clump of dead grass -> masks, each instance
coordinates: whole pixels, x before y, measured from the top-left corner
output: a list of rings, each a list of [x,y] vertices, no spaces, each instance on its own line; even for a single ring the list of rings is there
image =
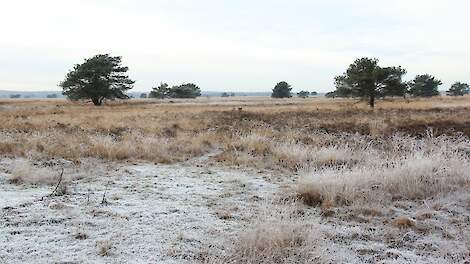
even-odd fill
[[[318,148],[316,149],[313,158],[313,165],[317,167],[321,167],[328,166],[332,167],[335,166],[342,166],[346,165],[351,166],[361,160],[361,156],[363,153],[355,151],[347,146],[341,146],[343,147],[335,146],[330,146],[332,147]]]
[[[418,199],[424,199],[440,193],[446,193],[459,188],[470,185],[470,158],[455,150],[455,141],[449,138],[440,138],[410,139],[415,142],[406,152],[399,145],[403,143],[409,143],[409,140],[389,141],[398,151],[381,155],[376,152],[372,155],[365,153],[364,162],[354,167],[326,168],[314,169],[306,174],[300,181],[298,187],[299,196],[308,204],[315,205],[327,202],[338,205],[345,204],[378,202],[376,203],[387,203],[392,200],[403,199],[413,200]]]
[[[331,137],[326,134],[314,134],[306,137],[311,137],[312,141],[304,140],[309,143],[304,143],[298,140],[296,133],[273,132],[268,137],[264,127],[261,131],[255,130],[245,135],[235,135],[232,140],[226,140],[221,154],[217,156],[217,160],[230,164],[256,166],[254,167],[266,168],[283,169],[293,171],[299,171],[306,167],[324,167],[351,166],[361,160],[361,153],[348,145],[340,136],[336,138],[336,142],[333,142],[329,145],[325,146],[325,142],[332,141]],[[353,135],[351,137],[358,137]]]
[[[260,213],[258,218],[253,226],[239,234],[229,255],[225,256],[222,261],[219,257],[208,262],[213,263],[303,263],[310,262],[319,263],[326,258],[320,254],[320,250],[323,246],[324,238],[321,232],[315,224],[307,220],[303,215],[299,214],[299,206],[301,205],[296,202],[284,202],[276,205],[267,204],[264,211]]]
[[[47,185],[52,185],[58,182],[58,173],[48,168],[44,167],[37,167],[33,166],[30,162],[26,161],[19,161],[14,164],[11,175],[8,180],[10,183],[17,184]]]
[[[98,249],[98,253],[99,255],[104,257],[105,256],[109,256],[111,253],[112,248],[113,250],[113,245],[111,241],[109,240],[101,240],[96,242],[96,245]]]

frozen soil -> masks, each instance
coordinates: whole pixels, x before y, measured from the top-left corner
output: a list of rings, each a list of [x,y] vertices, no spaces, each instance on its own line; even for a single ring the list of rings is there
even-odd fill
[[[260,206],[259,201],[268,197],[278,188],[269,181],[270,174],[260,174],[255,171],[239,171],[231,169],[209,168],[203,166],[203,161],[179,165],[159,165],[144,163],[101,163],[95,160],[89,160],[86,165],[76,167],[71,163],[53,164],[50,171],[59,174],[59,167],[65,167],[68,184],[67,195],[48,197],[55,186],[19,186],[7,183],[13,160],[3,160],[1,164],[0,187],[0,262],[15,263],[19,262],[34,263],[80,263],[84,262],[103,263],[142,263],[151,262],[168,263],[193,262],[203,257],[198,255],[211,247],[219,247],[223,252],[225,242],[249,222],[253,210]]]
[[[67,193],[61,196],[48,196],[55,187],[48,185],[16,185],[8,181],[18,160],[3,158],[0,162],[0,263],[198,263],[220,259],[235,253],[239,234],[262,222],[262,212],[270,211],[270,206],[290,206],[278,201],[292,196],[297,179],[297,175],[255,169],[222,167],[208,162],[207,157],[177,164],[167,165],[139,162],[105,162],[93,159],[85,160],[79,165],[59,160],[35,163],[35,167],[48,167],[51,173],[59,174],[60,168],[64,168]],[[305,222],[305,228],[316,228],[315,232],[319,233],[314,254],[322,255],[317,258],[319,262],[336,263],[467,263],[470,259],[470,192],[462,191],[424,201],[397,201],[390,207],[351,206],[342,208],[318,208],[296,203],[299,208],[297,212]],[[399,226],[396,221],[401,218],[412,219],[411,226]]]
[[[213,245],[223,247],[224,241],[248,222],[252,209],[260,205],[258,201],[270,195],[277,187],[265,179],[268,175],[261,177],[255,172],[244,172],[206,167],[197,163],[178,165],[162,165],[131,163],[102,163],[90,160],[87,165],[77,167],[70,164],[52,166],[58,172],[58,167],[65,166],[65,173],[69,181],[67,195],[52,197],[46,197],[53,190],[53,186],[18,186],[7,183],[9,168],[13,161],[8,160],[1,163],[2,169],[0,191],[0,262],[17,263],[86,262],[107,263],[144,262],[179,263],[185,260],[192,262],[199,258],[198,254],[206,247]]]

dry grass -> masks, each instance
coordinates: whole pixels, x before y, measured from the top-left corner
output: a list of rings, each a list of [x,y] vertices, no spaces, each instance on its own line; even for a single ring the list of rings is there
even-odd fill
[[[111,253],[112,248],[113,250],[113,246],[110,240],[101,240],[96,243],[98,250],[98,254],[103,257],[105,256],[109,256]]]
[[[278,100],[263,98],[237,98],[230,100],[210,99],[164,101],[141,100],[110,104],[103,107],[97,107],[61,101],[0,101],[1,114],[0,131],[0,154],[7,156],[20,156],[35,159],[62,158],[78,162],[83,157],[94,157],[106,160],[144,160],[163,163],[177,162],[211,153],[218,153],[209,161],[235,166],[246,166],[285,171],[311,171],[301,182],[298,190],[306,202],[313,204],[328,200],[333,203],[349,204],[353,201],[375,199],[388,200],[396,198],[418,199],[450,190],[456,186],[468,184],[468,156],[470,128],[470,97],[457,98],[440,97],[431,99],[381,101],[375,110],[371,110],[364,104],[349,100],[332,100],[319,98]],[[35,181],[35,177],[27,177],[28,172],[18,172],[15,181]]]
[[[238,235],[233,247],[229,249],[229,253],[225,256],[216,256],[206,262],[213,263],[249,263],[249,264],[262,263],[326,263],[327,256],[322,256],[321,251],[325,243],[324,238],[317,225],[318,224],[311,223],[299,213],[300,203],[290,201],[275,205],[271,204],[266,204],[263,212],[259,213],[257,218],[252,226]]]
[[[447,193],[458,188],[470,186],[470,159],[468,155],[460,150],[459,145],[467,145],[469,141],[462,138],[456,139],[442,136],[438,138],[431,137],[420,139],[401,137],[395,137],[387,141],[388,148],[372,147],[364,152],[364,156],[358,164],[350,168],[315,168],[304,176],[299,183],[298,191],[307,203],[313,205],[327,202],[337,204],[368,203],[374,202],[383,203],[389,203],[393,200],[404,199],[410,200],[425,199],[441,193]]]
[[[24,161],[18,161],[14,166],[11,175],[9,179],[8,179],[10,183],[18,184],[47,185],[52,185],[58,182],[58,176],[57,172],[55,172],[46,167],[34,167],[30,162]]]
[[[0,101],[0,156],[27,157],[31,160],[66,159],[78,162],[83,158],[93,157],[105,160],[141,160],[164,163],[179,162],[211,153],[208,162],[223,165],[253,167],[284,172],[285,177],[295,177],[293,171],[301,176],[294,193],[308,205],[319,205],[319,210],[296,202],[265,206],[266,210],[255,220],[252,226],[238,235],[232,247],[224,255],[208,260],[215,263],[334,263],[329,257],[328,242],[347,243],[355,240],[350,233],[358,228],[339,225],[323,231],[312,219],[326,221],[341,221],[352,213],[356,219],[375,225],[380,239],[386,234],[382,227],[387,224],[398,230],[412,227],[419,231],[420,225],[430,215],[419,215],[418,222],[405,215],[413,215],[408,211],[396,218],[401,213],[394,202],[410,202],[438,197],[470,187],[470,97],[457,98],[440,97],[431,99],[380,101],[375,110],[351,100],[297,99],[278,100],[263,98],[241,98],[162,101],[138,100],[98,107],[61,101]],[[32,184],[54,184],[58,175],[47,169],[33,169],[30,164],[19,164],[12,172],[11,182]],[[110,241],[102,241],[96,245],[99,255],[106,256],[114,250]],[[219,219],[231,220],[231,215],[224,210],[217,213]],[[390,222],[375,222],[365,217],[385,219]],[[300,214],[302,205],[309,215]]]
[[[37,159],[63,158],[71,160],[78,160],[83,157],[94,157],[110,160],[136,159],[167,163],[181,161],[217,150],[222,150],[215,160],[230,165],[245,165],[276,169],[298,170],[306,166],[351,166],[359,161],[362,154],[356,150],[366,147],[371,138],[363,138],[361,143],[351,139],[348,134],[355,133],[372,137],[384,137],[399,132],[416,136],[424,136],[431,127],[435,135],[463,133],[470,136],[470,98],[449,98],[443,97],[426,100],[421,99],[408,102],[398,99],[394,101],[382,101],[373,112],[364,104],[349,100],[331,100],[318,98],[277,100],[262,98],[236,98],[231,100],[211,99],[165,101],[140,100],[123,103],[115,103],[102,107],[96,107],[57,100],[51,101],[0,101],[0,154],[29,157]],[[244,108],[239,112],[238,107]]]

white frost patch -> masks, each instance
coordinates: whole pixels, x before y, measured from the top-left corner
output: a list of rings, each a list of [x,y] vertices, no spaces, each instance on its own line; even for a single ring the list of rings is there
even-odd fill
[[[188,164],[184,165],[124,164],[103,164],[97,161],[89,161],[94,163],[87,178],[70,182],[69,195],[39,199],[50,192],[52,187],[15,186],[4,182],[0,185],[0,263],[19,263],[83,262],[106,263],[150,262],[169,263],[193,262],[204,249],[214,247],[222,249],[228,239],[249,223],[251,215],[258,205],[258,200],[269,196],[277,190],[277,185],[271,184],[260,178],[256,172],[251,173],[217,168],[208,168],[201,165]],[[66,167],[66,173],[84,173]]]
[[[263,212],[268,212],[274,219],[285,214],[282,210],[280,214],[270,211],[282,198],[289,197],[289,186],[294,186],[295,176],[246,169],[209,166],[203,158],[179,164],[166,165],[101,162],[93,159],[87,160],[77,167],[69,163],[47,162],[33,165],[57,171],[63,167],[69,182],[66,196],[47,197],[54,187],[50,185],[14,185],[7,181],[12,172],[15,161],[4,159],[0,161],[0,263],[203,263],[207,259],[228,256],[240,250],[233,247],[243,233],[257,239],[257,233],[249,233],[255,223],[264,223],[274,231],[279,230],[276,222],[263,217]],[[286,208],[290,220],[285,223],[288,228],[291,221],[300,235],[305,227],[305,234],[318,234],[322,241],[311,244],[316,256],[333,260],[328,263],[460,263],[468,257],[469,240],[470,195],[465,192],[427,201],[398,201],[389,208],[382,208],[383,216],[368,216],[347,207],[332,208],[334,216],[321,215],[321,209],[300,204],[294,208]],[[417,219],[417,225],[406,230],[395,227],[393,220],[399,216],[409,216]]]

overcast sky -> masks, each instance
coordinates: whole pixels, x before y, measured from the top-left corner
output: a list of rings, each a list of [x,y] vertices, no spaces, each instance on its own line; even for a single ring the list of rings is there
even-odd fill
[[[131,79],[136,80],[135,91],[146,91],[161,82],[167,82],[171,85],[192,81],[206,91],[269,91],[279,80],[289,81],[296,91],[305,90],[324,92],[334,90],[333,77],[342,73],[355,58],[366,56],[378,57],[382,66],[403,66],[408,70],[407,79],[412,79],[416,74],[427,73],[435,75],[445,83],[440,89],[444,90],[454,81],[470,82],[470,23],[469,18],[470,0],[328,0],[142,0],[18,0],[12,1],[0,0],[0,89],[31,91],[36,90],[60,90],[57,86],[69,69],[87,57],[102,53],[122,56],[124,65],[129,66]]]

